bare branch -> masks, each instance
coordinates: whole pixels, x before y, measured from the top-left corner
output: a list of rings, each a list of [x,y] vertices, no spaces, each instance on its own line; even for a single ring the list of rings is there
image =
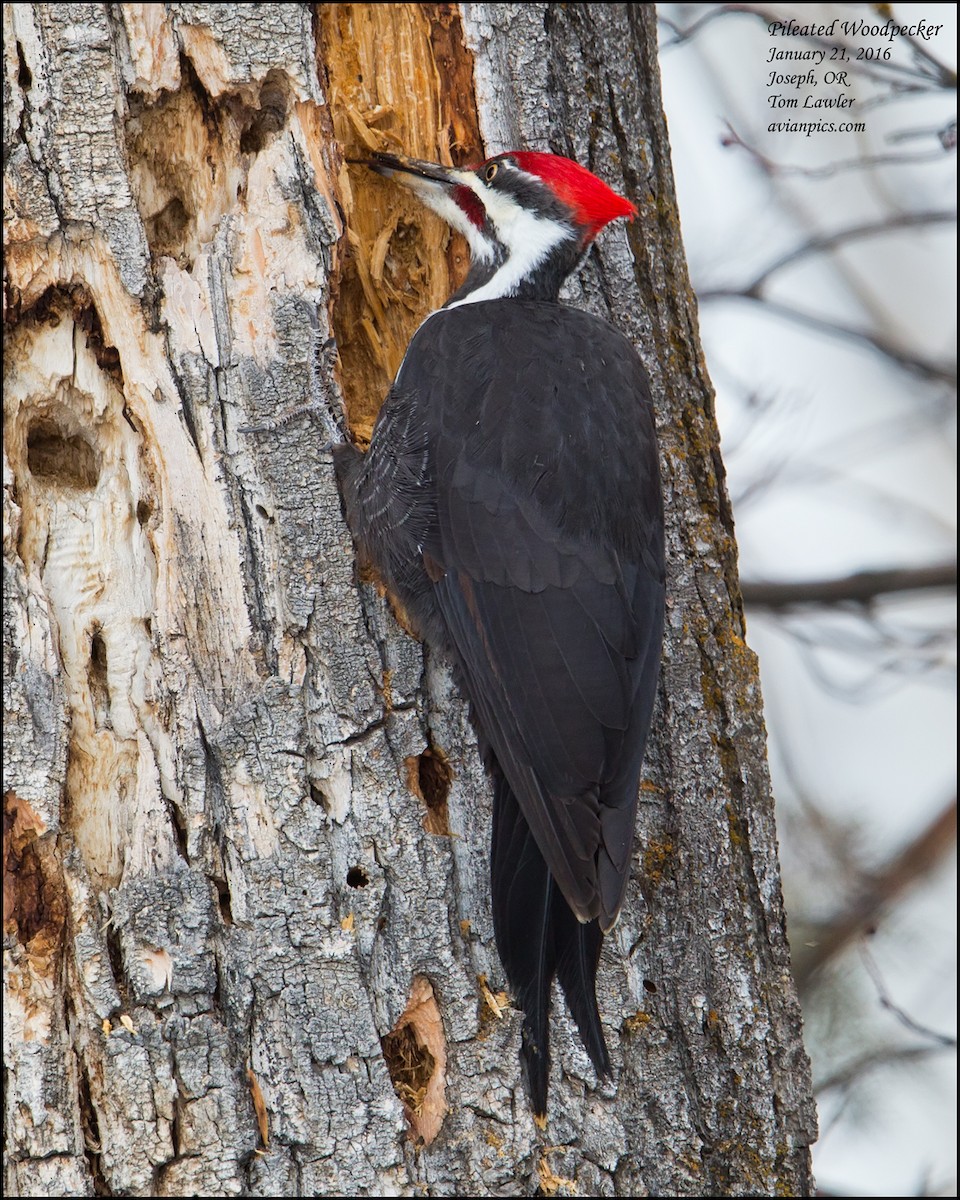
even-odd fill
[[[951,652],[955,643],[955,632],[938,628],[931,630],[892,629],[872,615],[870,620],[862,622],[862,636],[856,636],[848,620],[847,627],[829,631],[808,628],[810,622],[778,621],[776,629],[792,639],[800,650],[804,666],[814,680],[830,695],[850,703],[874,702],[879,698],[922,677],[934,685],[942,680],[944,686],[955,688],[956,670]],[[824,652],[846,655],[848,662],[859,662],[866,673],[862,679],[852,683],[831,673],[820,659]]]
[[[943,362],[937,362],[909,351],[896,345],[889,339],[870,332],[866,329],[843,325],[838,322],[782,304],[733,289],[717,289],[698,294],[700,301],[726,299],[745,301],[762,305],[769,312],[784,319],[842,339],[862,342],[885,356],[910,373],[923,378],[947,383],[952,387],[956,387],[956,365]]]
[[[806,605],[870,604],[881,596],[919,590],[957,589],[957,562],[953,561],[916,568],[898,568],[886,570],[860,571],[844,577],[779,583],[745,580],[741,585],[744,601],[749,607],[779,610]]]
[[[939,128],[927,126],[890,132],[886,137],[887,141],[894,144],[900,142],[936,137],[946,149],[955,149],[957,140],[957,121],[955,117]]]
[[[847,1089],[872,1070],[898,1063],[921,1060],[941,1051],[946,1047],[926,1045],[905,1047],[882,1047],[863,1054],[845,1064],[819,1083],[815,1083],[814,1092],[818,1097],[829,1091],[839,1089]]]
[[[799,175],[812,180],[822,180],[831,178],[843,170],[858,170],[879,166],[904,166],[943,161],[944,151],[954,149],[956,143],[951,143],[940,136],[940,149],[912,155],[898,153],[861,156],[830,163],[820,167],[814,167],[777,163],[748,143],[727,123],[728,134],[720,141],[723,146],[738,146],[746,151],[769,176]]]
[[[876,923],[884,911],[910,887],[928,875],[956,845],[957,800],[955,796],[934,818],[920,835],[899,852],[869,880],[862,894],[849,908],[821,927],[816,945],[797,948],[795,955],[795,978],[801,991],[810,986],[815,974],[867,928]]]
[[[748,284],[740,289],[742,294],[760,298],[762,287],[774,273],[807,256],[825,252],[859,239],[885,234],[895,230],[939,224],[955,224],[957,217],[956,211],[935,211],[929,212],[894,214],[877,221],[851,227],[828,234],[812,237],[768,266]],[[707,292],[700,297],[710,298],[711,293]]]
[[[661,52],[683,44],[693,39],[704,27],[718,18],[729,15],[744,14],[754,16],[760,15],[751,6],[735,5],[719,5],[708,10],[706,14],[698,18],[688,26],[682,27],[661,13],[658,13],[658,23],[669,30],[674,35],[672,39],[661,44]]]

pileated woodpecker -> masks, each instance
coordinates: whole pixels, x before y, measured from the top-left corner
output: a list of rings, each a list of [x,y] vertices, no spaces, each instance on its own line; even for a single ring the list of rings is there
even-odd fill
[[[577,163],[548,153],[521,151],[496,155],[476,168],[456,169],[380,152],[369,166],[407,186],[469,241],[472,265],[461,289],[418,327],[379,415],[367,454],[347,445],[336,449],[347,515],[358,545],[405,607],[422,636],[449,656],[471,712],[494,788],[491,864],[494,931],[500,956],[524,1019],[522,1047],[533,1108],[538,1117],[546,1115],[550,989],[556,975],[598,1076],[611,1071],[594,989],[602,939],[618,918],[628,880],[641,765],[657,687],[664,611],[664,534],[657,450],[648,378],[633,346],[604,320],[559,303],[559,288],[609,220],[635,214],[634,206]]]

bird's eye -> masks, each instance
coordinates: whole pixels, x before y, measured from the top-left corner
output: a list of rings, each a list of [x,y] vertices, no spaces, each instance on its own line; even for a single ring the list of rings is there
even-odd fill
[[[484,172],[484,178],[487,183],[490,183],[496,176],[499,170],[499,164],[495,163],[491,163],[486,168]]]

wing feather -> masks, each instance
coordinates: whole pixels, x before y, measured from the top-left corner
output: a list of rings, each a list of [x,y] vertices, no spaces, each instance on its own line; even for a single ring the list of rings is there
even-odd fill
[[[613,328],[584,313],[558,305],[496,300],[443,311],[428,320],[415,337],[403,368],[403,390],[416,398],[417,419],[381,415],[395,422],[403,440],[386,472],[403,486],[387,516],[417,539],[411,555],[420,563],[416,597],[425,629],[439,634],[453,654],[476,720],[564,897],[581,922],[598,916],[604,929],[615,920],[626,884],[642,751],[653,703],[663,614],[663,533],[658,468],[648,383],[635,352]],[[387,406],[403,409],[403,396],[391,396]],[[407,477],[421,470],[417,491]]]

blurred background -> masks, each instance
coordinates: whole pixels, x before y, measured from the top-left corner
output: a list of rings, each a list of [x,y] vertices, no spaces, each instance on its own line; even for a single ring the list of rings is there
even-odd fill
[[[820,1140],[813,1159],[822,1195],[956,1195],[956,501],[956,8],[952,5],[660,5],[661,66],[685,243],[712,377],[738,534],[750,643],[760,657],[791,941],[820,1113]],[[772,122],[812,120],[854,123],[862,128],[810,133],[771,129]],[[804,26],[837,23],[831,36],[771,35],[769,23],[792,18]],[[924,29],[896,36],[844,30],[842,22],[882,26],[889,19]],[[824,50],[824,61],[771,61],[771,50]],[[807,98],[856,98],[847,109],[803,107]],[[815,83],[780,85],[769,74],[801,74],[813,68]],[[798,109],[774,107],[773,95],[799,99]]]

